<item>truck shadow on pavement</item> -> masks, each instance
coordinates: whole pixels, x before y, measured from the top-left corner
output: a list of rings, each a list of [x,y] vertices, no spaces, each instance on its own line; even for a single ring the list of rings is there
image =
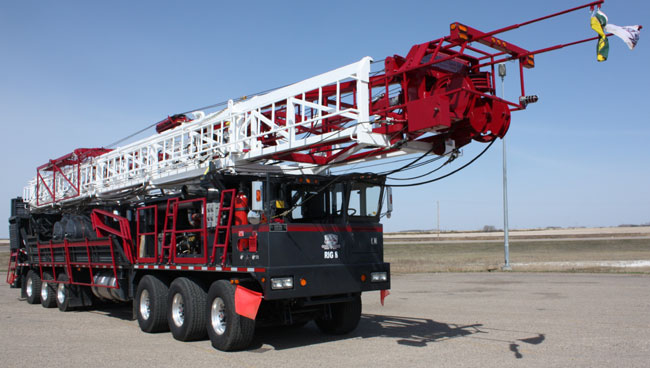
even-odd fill
[[[273,350],[284,350],[357,338],[385,338],[393,340],[399,345],[416,348],[423,348],[433,343],[458,338],[475,338],[504,345],[504,351],[510,351],[516,359],[522,359],[523,355],[520,350],[521,344],[538,345],[545,341],[545,334],[522,331],[510,331],[487,327],[479,323],[465,325],[439,322],[432,319],[369,314],[363,314],[356,330],[346,335],[328,335],[320,332],[313,321],[303,327],[265,328],[258,328],[251,346],[246,351],[254,353],[262,353]],[[80,310],[119,319],[133,321],[132,304],[97,303],[91,308],[84,308]],[[513,338],[521,335],[533,337],[521,338]]]
[[[363,314],[359,325],[355,331],[349,334],[340,336],[327,335],[320,332],[313,322],[302,328],[268,329],[258,329],[250,351],[257,351],[262,352],[270,349],[261,348],[265,344],[270,345],[276,350],[281,350],[348,339],[361,338],[373,338],[382,337],[396,340],[396,344],[413,347],[424,347],[433,342],[481,333],[482,324],[462,325],[450,324],[438,322],[428,319],[367,314]]]
[[[320,332],[313,322],[301,328],[267,329],[257,329],[253,343],[247,351],[261,353],[272,350],[282,350],[357,338],[386,338],[394,340],[396,344],[416,348],[422,348],[436,342],[458,338],[475,338],[503,345],[504,352],[508,351],[513,353],[515,359],[522,359],[523,355],[520,351],[520,343],[535,345],[541,344],[545,339],[544,334],[521,331],[510,331],[488,328],[479,323],[464,325],[439,322],[431,319],[367,314],[363,314],[356,330],[348,335],[338,336],[327,335]],[[511,338],[522,335],[533,337],[523,338]]]
[[[480,329],[483,324],[461,325],[444,323],[435,321],[430,319],[376,315],[363,315],[360,323],[359,330],[361,337],[385,337],[395,339],[397,344],[402,345],[416,347],[425,347],[427,344],[442,340],[467,336],[482,332]]]

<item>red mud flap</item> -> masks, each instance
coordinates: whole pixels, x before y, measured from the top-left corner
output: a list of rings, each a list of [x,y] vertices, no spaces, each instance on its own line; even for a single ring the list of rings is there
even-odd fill
[[[380,301],[382,306],[384,306],[384,301],[387,296],[390,295],[390,291],[386,289],[387,290],[380,290]]]
[[[256,292],[243,287],[238,285],[235,291],[235,312],[240,315],[246,317],[250,319],[255,320],[258,310],[262,300],[262,293]]]
[[[18,256],[18,251],[11,251],[9,259],[9,265],[8,263],[6,282],[12,286],[17,277],[16,268],[17,270]]]

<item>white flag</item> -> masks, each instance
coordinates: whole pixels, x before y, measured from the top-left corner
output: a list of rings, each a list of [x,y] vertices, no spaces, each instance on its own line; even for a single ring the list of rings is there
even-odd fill
[[[622,27],[609,23],[607,23],[604,28],[605,33],[611,33],[617,36],[623,40],[628,46],[632,50],[636,45],[639,40],[640,36],[640,29],[641,27],[637,25],[633,26],[626,26]]]

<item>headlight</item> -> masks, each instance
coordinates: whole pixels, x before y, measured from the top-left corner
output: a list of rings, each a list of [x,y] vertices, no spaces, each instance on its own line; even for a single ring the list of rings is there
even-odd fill
[[[387,280],[387,272],[375,272],[371,273],[371,282],[386,282]]]
[[[293,287],[293,278],[291,277],[282,277],[280,278],[271,278],[271,285],[273,290],[288,289],[292,289]]]

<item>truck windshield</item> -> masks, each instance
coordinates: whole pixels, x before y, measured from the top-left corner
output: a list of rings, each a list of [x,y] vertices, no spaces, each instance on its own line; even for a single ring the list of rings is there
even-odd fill
[[[351,188],[348,205],[348,215],[354,217],[376,217],[380,212],[380,203],[382,192],[382,188],[379,186],[371,186],[363,184],[358,184],[354,183]]]
[[[348,183],[338,183],[324,187],[305,185],[291,185],[288,189],[288,205],[291,210],[287,217],[293,222],[316,222],[321,223],[325,222],[366,221],[378,222],[380,212],[383,186],[370,184],[350,182]]]

